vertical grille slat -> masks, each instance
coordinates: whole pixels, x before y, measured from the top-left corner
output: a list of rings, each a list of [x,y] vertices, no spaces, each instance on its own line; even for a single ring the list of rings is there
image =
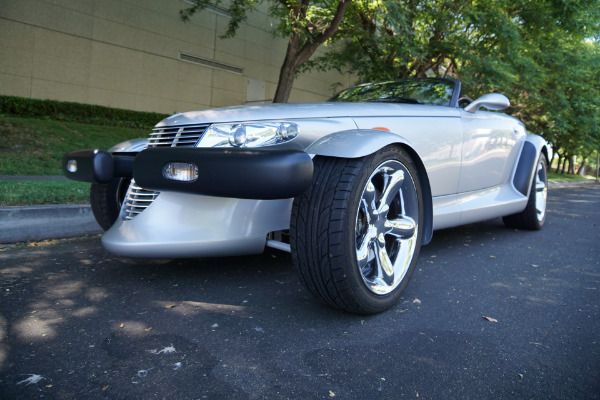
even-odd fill
[[[198,125],[191,125],[155,128],[150,135],[148,146],[149,148],[156,147],[194,147],[200,139],[210,124],[202,124]],[[156,199],[160,192],[144,189],[136,185],[134,180],[132,180],[123,203],[123,210],[122,217],[126,220],[131,220],[144,211]]]
[[[123,203],[124,210],[122,215],[125,220],[131,220],[142,212],[151,205],[154,200],[156,199],[160,192],[144,189],[136,185],[133,179],[132,180]]]

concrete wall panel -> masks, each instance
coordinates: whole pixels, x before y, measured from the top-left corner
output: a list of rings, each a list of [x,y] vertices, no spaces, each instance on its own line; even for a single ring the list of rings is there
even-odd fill
[[[13,75],[4,73],[0,73],[0,86],[3,95],[23,97],[27,98],[31,97],[31,88],[32,82],[30,77],[26,77]]]
[[[146,0],[0,0],[0,94],[74,101],[128,109],[154,111],[166,113],[240,104],[255,100],[256,94],[248,94],[248,81],[259,82],[265,98],[272,100],[288,40],[274,37],[271,32],[272,21],[268,17],[264,5],[247,17],[234,38],[219,39],[227,27],[230,18],[206,9],[186,23],[180,20],[179,11],[188,6],[184,1]],[[312,101],[325,99],[332,94],[331,85],[336,82],[349,83],[349,78],[336,73],[299,75],[292,92],[291,101]],[[218,65],[208,66],[180,60],[181,53],[218,63],[234,66],[244,71],[240,74],[220,69]]]

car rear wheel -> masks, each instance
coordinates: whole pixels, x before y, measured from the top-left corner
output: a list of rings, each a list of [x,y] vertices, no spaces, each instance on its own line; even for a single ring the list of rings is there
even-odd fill
[[[330,306],[357,313],[370,314],[381,312],[396,304],[408,283],[415,268],[422,239],[423,201],[416,168],[409,155],[399,147],[387,147],[371,155],[360,159],[347,159],[318,157],[313,160],[315,169],[311,187],[304,193],[294,199],[290,229],[290,236],[293,261],[301,280],[311,293]]]
[[[101,227],[106,231],[114,224],[118,216],[130,183],[132,178],[113,178],[108,184],[102,184],[92,183],[90,190],[90,200],[93,213],[96,220]]]
[[[519,213],[503,217],[503,221],[506,226],[510,228],[520,229],[535,230],[541,229],[545,222],[546,217],[547,199],[548,184],[547,173],[547,161],[545,155],[541,154],[538,161],[527,204],[525,210]]]

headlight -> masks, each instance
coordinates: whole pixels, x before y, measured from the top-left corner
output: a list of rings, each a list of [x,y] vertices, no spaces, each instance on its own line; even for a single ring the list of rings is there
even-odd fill
[[[209,127],[196,147],[261,147],[284,143],[293,139],[299,134],[299,128],[295,123],[285,122],[251,122],[247,123],[221,124],[214,124]]]

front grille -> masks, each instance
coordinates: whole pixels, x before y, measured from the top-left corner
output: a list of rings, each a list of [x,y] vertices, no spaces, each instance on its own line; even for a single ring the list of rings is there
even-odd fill
[[[194,147],[210,124],[203,124],[201,125],[193,125],[156,128],[155,128],[150,135],[148,147]]]
[[[203,124],[201,125],[193,125],[155,128],[150,135],[148,147],[194,147],[210,124]],[[127,220],[131,220],[145,210],[156,199],[160,192],[144,189],[136,185],[134,180],[132,180],[123,203],[123,210],[122,217]]]
[[[123,204],[124,210],[122,215],[124,219],[129,220],[133,219],[134,217],[138,215],[151,205],[154,200],[156,199],[160,192],[144,189],[136,185],[134,180],[132,179]]]

